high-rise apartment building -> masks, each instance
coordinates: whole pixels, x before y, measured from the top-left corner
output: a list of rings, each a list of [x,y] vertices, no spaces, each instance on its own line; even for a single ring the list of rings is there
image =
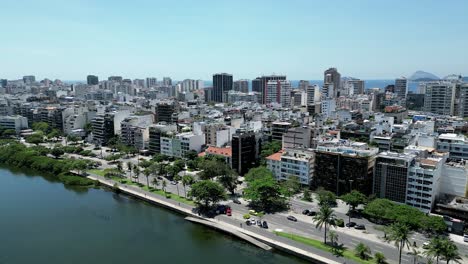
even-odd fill
[[[355,143],[347,142],[343,143],[339,142],[323,143],[317,147],[315,154],[315,171],[313,181],[315,186],[320,186],[339,195],[345,194],[353,190],[357,190],[367,195],[372,194],[373,174],[373,170],[376,156],[378,152],[377,148],[368,147],[366,143],[354,142]]]
[[[240,132],[232,135],[232,167],[239,175],[243,175],[247,173],[255,164],[257,157],[257,152],[256,154],[257,147],[255,133],[251,132]]]
[[[227,97],[227,93],[233,88],[233,76],[230,74],[224,73],[220,73],[218,74],[214,74],[213,77],[213,86],[212,97],[212,101],[217,102],[221,102],[225,101],[223,99]]]
[[[462,84],[457,84],[457,87],[459,90],[458,96],[456,96],[458,101],[458,103],[456,111],[457,112],[456,115],[461,117],[463,118],[468,117],[468,83],[464,83]]]
[[[355,95],[364,94],[365,92],[365,82],[362,80],[356,79],[352,79],[347,81],[351,86],[352,88],[352,93],[349,90],[349,94],[355,94]]]
[[[172,79],[169,77],[163,77],[163,86],[172,86]]]
[[[406,202],[408,175],[410,168],[415,162],[416,155],[412,154],[404,154],[389,152],[382,152],[377,157],[375,165],[374,174],[373,193],[379,198],[385,198],[397,202],[402,203]]]
[[[114,82],[121,83],[123,80],[122,76],[110,76],[109,78],[108,76],[108,81],[112,81]]]
[[[149,129],[149,141],[148,148],[150,153],[153,154],[157,153],[161,153],[161,137],[165,137],[169,134],[176,134],[177,130],[176,125],[174,125],[161,123],[159,124],[155,124],[150,126]]]
[[[426,83],[425,95],[424,102],[424,110],[433,113],[443,115],[453,115],[454,111],[455,91],[456,85],[455,83],[442,81],[435,82],[430,82]]]
[[[163,122],[172,123],[178,121],[175,117],[179,109],[179,106],[177,102],[171,101],[169,102],[162,102],[158,103],[155,107],[155,111],[156,123]]]
[[[248,93],[249,91],[249,81],[244,79],[240,80],[238,80],[234,82],[234,91],[240,91],[238,92]]]
[[[146,88],[156,87],[157,85],[157,78],[153,77],[147,77],[146,80]]]
[[[88,75],[87,78],[87,84],[90,85],[98,85],[99,83],[99,81],[98,76],[94,75]]]
[[[271,80],[266,84],[265,97],[265,104],[277,103],[281,105],[283,107],[290,107],[291,103],[291,95],[292,87],[290,82],[285,80]]]
[[[333,93],[329,93],[328,96],[332,98],[339,96],[338,92],[341,86],[341,75],[337,70],[336,68],[330,68],[324,71],[324,87],[327,86],[333,85]]]
[[[397,95],[397,97],[402,99],[406,99],[406,95],[408,91],[408,79],[407,79],[403,77],[401,78],[397,78],[395,81],[394,91]]]
[[[309,105],[310,106],[315,104],[320,101],[320,90],[318,85],[309,85],[306,90],[307,92],[307,105]]]
[[[26,76],[23,76],[23,82],[26,84],[30,84],[35,82],[36,80],[34,75],[30,75]]]
[[[262,104],[266,104],[266,95],[267,83],[270,81],[286,81],[286,76],[284,75],[267,75],[269,76],[264,76],[258,77],[254,80],[252,80],[252,91],[260,93],[261,102]]]

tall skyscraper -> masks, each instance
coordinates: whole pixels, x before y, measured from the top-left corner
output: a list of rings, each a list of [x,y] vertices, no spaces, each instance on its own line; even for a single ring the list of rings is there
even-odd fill
[[[430,82],[426,83],[424,103],[424,110],[433,113],[443,115],[454,115],[455,88],[456,84],[451,82],[438,81],[436,82]]]
[[[146,88],[148,88],[155,87],[157,84],[157,78],[153,77],[147,77],[146,80]]]
[[[330,94],[330,97],[334,98],[338,96],[339,96],[338,91],[340,90],[341,84],[341,75],[337,70],[336,68],[328,68],[324,73],[324,86],[328,85],[333,84],[334,89],[333,90],[333,94]]]
[[[282,107],[290,107],[291,101],[291,95],[292,87],[290,82],[285,80],[271,80],[267,82],[265,93],[265,104],[276,103],[281,104]]]
[[[394,91],[397,95],[398,97],[402,99],[406,99],[406,95],[408,91],[408,81],[406,78],[402,77],[403,78],[397,78],[395,81]]]
[[[320,95],[319,86],[317,85],[309,85],[306,90],[307,94],[307,105],[313,105],[318,102],[320,101]]]
[[[248,93],[249,89],[249,84],[248,80],[242,79],[243,80],[238,80],[234,82],[234,90],[237,91],[245,93]]]
[[[266,104],[266,93],[267,85],[268,81],[277,80],[286,80],[286,76],[284,75],[267,75],[269,76],[264,76],[258,77],[254,80],[252,82],[252,91],[257,92],[261,94],[260,96],[261,100],[259,100],[261,104]]]
[[[92,75],[88,75],[87,78],[87,84],[90,85],[98,85],[99,83],[99,81],[98,76]]]
[[[233,86],[233,76],[230,74],[224,73],[220,73],[218,74],[214,74],[213,77],[213,84],[212,101],[217,102],[223,102],[223,98],[226,98],[228,91],[232,90]]]
[[[351,79],[353,80],[348,80],[349,84],[351,84],[353,89],[352,92],[352,94],[364,94],[365,90],[365,82],[363,80],[355,79]],[[351,90],[349,93],[351,94]]]

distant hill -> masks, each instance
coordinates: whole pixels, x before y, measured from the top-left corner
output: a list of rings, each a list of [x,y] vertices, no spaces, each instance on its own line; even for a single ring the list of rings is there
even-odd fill
[[[433,74],[427,72],[421,71],[416,71],[416,72],[412,74],[409,78],[409,80],[417,82],[422,81],[429,81],[437,80],[441,79]]]

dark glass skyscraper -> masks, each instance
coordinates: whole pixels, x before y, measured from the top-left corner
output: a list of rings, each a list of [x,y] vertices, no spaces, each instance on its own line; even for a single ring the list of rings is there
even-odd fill
[[[233,76],[230,74],[224,73],[220,73],[218,74],[214,74],[213,77],[213,82],[212,101],[215,102],[223,102],[223,98],[225,98],[228,91],[232,90],[233,88]]]
[[[97,85],[99,82],[98,76],[92,75],[88,75],[87,78],[87,84],[90,85]]]
[[[269,80],[286,80],[286,76],[284,75],[269,75],[267,76],[263,76],[255,78],[257,79],[252,80],[252,91],[260,93],[260,99],[259,101],[263,104],[265,104],[266,100],[266,95],[265,90],[266,92],[266,86]]]

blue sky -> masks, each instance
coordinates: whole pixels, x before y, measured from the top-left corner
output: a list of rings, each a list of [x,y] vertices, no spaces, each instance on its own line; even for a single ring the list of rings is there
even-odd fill
[[[320,79],[325,69],[334,65],[343,75],[367,79],[385,79],[408,75],[417,70],[425,70],[442,77],[452,73],[468,75],[468,20],[466,16],[468,1],[458,0],[447,1],[415,0],[408,1],[392,0],[383,1],[367,0],[328,1],[302,0],[229,0],[196,0],[153,1],[133,0],[2,0],[0,18],[0,78],[15,79],[27,74],[33,74],[40,78],[46,77],[67,80],[83,80],[87,74],[97,74],[101,79],[111,75],[121,75],[128,78],[137,78],[170,76],[176,80],[191,78],[208,80],[215,72],[228,72],[233,74],[235,79],[246,78],[250,79],[262,74],[280,73],[287,74],[289,79]]]

